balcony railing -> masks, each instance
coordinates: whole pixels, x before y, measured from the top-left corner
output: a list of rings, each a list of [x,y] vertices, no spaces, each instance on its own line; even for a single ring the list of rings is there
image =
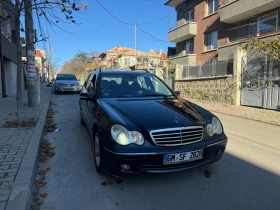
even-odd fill
[[[187,21],[184,19],[180,19],[182,20],[178,21],[176,26],[171,28],[170,29],[168,33],[168,40],[171,42],[177,42],[177,43],[191,38],[197,35],[197,23],[193,21]]]
[[[190,22],[195,22],[195,20],[193,19],[187,20],[183,19],[179,21],[178,21],[176,25],[169,28],[169,31],[171,31],[179,27],[184,25],[185,24],[189,23]]]
[[[186,56],[190,54],[194,54],[194,52],[192,51],[187,51],[185,50],[180,53],[173,55],[169,56],[169,59],[173,59],[179,57]]]

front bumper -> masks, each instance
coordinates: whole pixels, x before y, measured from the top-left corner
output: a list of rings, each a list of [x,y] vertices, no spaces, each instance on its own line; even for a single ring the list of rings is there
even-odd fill
[[[217,161],[221,158],[226,148],[227,143],[227,139],[222,140],[214,142],[209,142],[209,144],[205,145],[198,144],[197,147],[193,147],[187,151],[185,147],[183,150],[177,150],[174,153],[186,152],[203,149],[203,158],[199,160],[192,161],[175,164],[163,165],[163,154],[170,154],[170,152],[158,153],[115,153],[105,148],[104,151],[104,170],[109,173],[117,176],[124,175],[142,174],[149,173],[164,173],[181,171],[189,169],[210,163]],[[125,164],[130,166],[130,170],[124,170],[120,165]]]
[[[54,87],[55,91],[64,92],[77,92],[81,90],[81,87],[75,86],[67,87],[69,86],[64,86],[60,85],[60,86],[57,85]]]

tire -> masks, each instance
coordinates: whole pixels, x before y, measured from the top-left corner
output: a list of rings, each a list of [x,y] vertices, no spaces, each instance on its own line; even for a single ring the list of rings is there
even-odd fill
[[[96,171],[100,174],[103,174],[103,155],[102,148],[101,148],[99,136],[98,132],[97,131],[94,135],[94,159]]]

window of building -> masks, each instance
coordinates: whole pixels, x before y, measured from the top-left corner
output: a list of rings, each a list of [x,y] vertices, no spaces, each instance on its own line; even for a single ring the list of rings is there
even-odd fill
[[[207,0],[208,8],[208,15],[210,15],[218,11],[219,7],[219,0]]]
[[[256,19],[252,20],[251,20],[249,24],[249,34],[253,36],[258,34],[258,20]]]
[[[187,53],[193,53],[194,49],[194,43],[193,39],[186,41],[186,46],[185,44],[186,49],[185,49]]]
[[[212,50],[217,48],[218,36],[218,31],[215,31],[205,34],[205,46],[207,51]]]
[[[129,66],[130,64],[130,58],[125,58],[125,65]]]
[[[259,33],[260,35],[268,33],[274,31],[276,31],[277,25],[277,13],[273,13],[273,14],[268,15],[260,18],[259,25]]]
[[[193,21],[194,19],[194,10],[192,9],[188,11],[185,13],[185,20],[188,21]]]

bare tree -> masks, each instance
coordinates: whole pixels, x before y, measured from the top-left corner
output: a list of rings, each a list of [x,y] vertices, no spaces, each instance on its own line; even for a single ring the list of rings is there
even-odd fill
[[[33,13],[38,20],[40,35],[39,33],[40,40],[36,37],[31,42],[33,45],[41,41],[46,41],[47,37],[44,35],[41,22],[42,22],[43,18],[53,31],[54,26],[64,31],[62,27],[58,26],[60,22],[68,22],[76,24],[76,21],[73,14],[83,8],[87,10],[88,5],[78,0],[35,0],[31,1],[29,5],[25,5],[26,0],[13,0],[15,1],[7,0],[1,0],[0,8],[9,11],[12,16],[12,19],[15,23],[15,37],[14,37],[17,48],[17,57],[18,55],[17,64],[17,119],[19,126],[22,121],[22,91],[21,87],[22,77],[22,58],[20,38],[20,31],[24,32],[25,30],[21,21],[21,16],[26,15],[31,15],[33,18]],[[24,10],[27,11],[27,7],[31,7],[33,12],[30,14],[25,14]],[[61,18],[61,14],[65,17],[66,18]]]

